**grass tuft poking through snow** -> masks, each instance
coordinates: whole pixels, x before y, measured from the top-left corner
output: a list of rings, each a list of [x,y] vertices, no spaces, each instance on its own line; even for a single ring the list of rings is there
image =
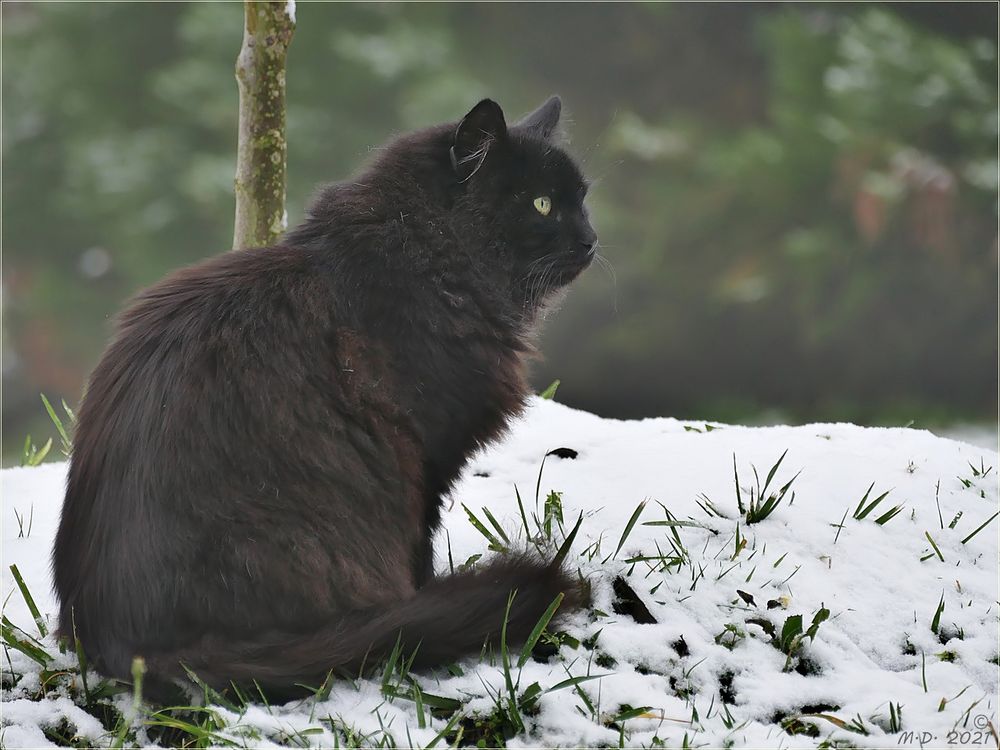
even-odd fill
[[[219,694],[202,685],[187,705],[155,709],[141,701],[142,663],[134,664],[135,686],[114,684],[89,670],[79,643],[55,643],[48,562],[65,480],[64,463],[3,471],[3,715],[0,742],[5,747],[83,746],[295,747],[596,746],[607,747],[864,747],[997,745],[998,454],[911,429],[862,429],[851,425],[751,428],[660,420],[608,421],[538,398],[504,443],[476,457],[452,495],[437,548],[439,573],[476,565],[485,557],[530,547],[561,559],[590,586],[591,606],[552,625],[558,597],[523,645],[501,640],[496,649],[430,673],[413,674],[400,648],[366,678],[329,678],[306,700],[271,706],[259,695]],[[25,464],[37,463],[47,449],[28,441]]]

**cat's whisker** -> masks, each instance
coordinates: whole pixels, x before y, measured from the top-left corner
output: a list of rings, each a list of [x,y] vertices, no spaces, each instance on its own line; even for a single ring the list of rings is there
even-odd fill
[[[606,165],[601,173],[591,180],[591,184],[592,188],[600,185],[600,184],[612,169],[619,167],[625,163],[625,159],[618,159]]]
[[[548,266],[543,266],[540,273],[536,276],[535,281],[532,287],[530,302],[533,308],[537,307],[544,293],[545,278],[548,272]]]
[[[536,266],[540,265],[543,262],[548,260],[553,257],[554,253],[548,253],[536,259],[529,264],[527,268],[525,273],[526,277],[529,276]]]
[[[593,144],[585,150],[584,155],[581,159],[581,164],[587,165],[590,157],[594,155],[600,147],[602,142],[616,122],[618,115],[618,110],[616,109],[607,124],[594,140]]]
[[[524,307],[533,307],[540,300],[545,288],[544,283],[548,269],[543,268],[541,274],[534,271],[545,262],[550,261],[554,264],[555,253],[548,253],[531,262],[526,269],[525,274],[525,278],[528,282],[524,303]]]
[[[618,295],[617,274],[611,261],[598,250],[595,254],[595,260],[600,267],[605,271],[612,283],[613,289],[613,310],[616,315],[618,312]]]
[[[536,300],[536,304],[540,304],[544,295],[545,295],[549,288],[549,284],[554,274],[553,273],[557,261],[553,260],[544,270],[538,290],[538,299]],[[543,310],[543,319],[545,316]]]
[[[529,280],[524,306],[530,311],[537,307],[546,291],[548,282],[557,261],[555,253],[549,253],[533,261],[528,267],[526,274]],[[532,272],[539,266],[543,266],[538,274]],[[547,261],[549,265],[541,265]]]

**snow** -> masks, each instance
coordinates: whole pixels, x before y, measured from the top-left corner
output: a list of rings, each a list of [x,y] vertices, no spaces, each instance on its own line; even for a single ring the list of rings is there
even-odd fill
[[[681,744],[686,736],[693,746],[814,747],[826,738],[871,748],[919,743],[890,724],[890,704],[901,705],[901,730],[923,736],[923,745],[945,745],[951,730],[980,731],[997,724],[998,519],[963,544],[962,540],[998,510],[997,452],[911,429],[864,428],[842,424],[755,428],[655,419],[636,421],[607,420],[538,398],[502,443],[474,458],[454,492],[436,548],[439,572],[448,572],[448,544],[455,565],[486,551],[487,542],[469,522],[462,504],[480,516],[487,506],[512,538],[525,536],[513,489],[517,487],[531,516],[542,457],[557,447],[573,448],[577,458],[545,458],[539,503],[551,489],[561,493],[565,533],[584,514],[569,560],[592,582],[593,610],[572,614],[561,628],[580,641],[596,637],[596,647],[564,645],[546,664],[529,659],[520,674],[520,692],[536,681],[545,690],[573,675],[606,675],[577,685],[587,701],[572,686],[541,694],[536,714],[524,717],[528,731],[508,740],[511,747]],[[330,727],[350,727],[376,744],[387,727],[397,744],[428,745],[448,722],[431,716],[420,729],[414,702],[385,698],[377,681],[337,682],[327,700],[275,707],[253,706],[241,716],[219,709],[231,725],[221,733],[238,741],[248,726],[258,729],[260,747],[286,743],[294,731],[317,730],[296,738],[327,747],[338,740]],[[49,559],[65,478],[65,464],[0,471],[2,491],[4,616],[34,635],[32,619],[7,567],[16,563],[43,614],[54,622],[56,607],[50,584]],[[23,655],[11,649],[9,669],[25,677],[3,693],[3,743],[7,748],[50,746],[41,729],[67,718],[81,736],[109,744],[99,724],[58,692],[40,703],[24,699],[38,675]],[[496,709],[491,693],[506,694],[501,666],[470,659],[462,663],[464,675],[418,675],[423,692],[461,699],[465,715],[487,716]],[[737,513],[733,471],[734,453],[745,503],[758,471],[760,483],[786,449],[771,487],[780,487],[801,472],[772,516],[751,525]],[[790,662],[754,620],[774,624],[779,635],[788,616],[802,615],[805,629],[823,606],[830,615]],[[612,580],[621,575],[657,621],[644,625],[615,612]],[[630,557],[668,554],[676,530],[689,559],[664,571]],[[865,520],[851,516],[871,483],[870,499],[892,491]],[[780,721],[801,715],[819,736],[786,733]],[[644,499],[642,513],[618,553],[613,555],[629,519]],[[649,707],[642,715],[610,727],[623,708]],[[20,537],[14,511],[31,519],[31,535]],[[663,505],[675,518],[699,525],[646,526],[667,519]],[[882,526],[873,520],[896,504],[904,509]],[[944,605],[937,634],[930,627],[942,596]],[[710,515],[698,504],[706,499],[726,517]],[[737,554],[737,524],[746,544]],[[856,719],[868,734],[849,731]]]
[[[940,436],[968,443],[991,450],[996,452],[1000,438],[1000,424],[959,424],[933,431]]]
[[[286,0],[285,8],[285,12],[293,24],[296,23],[296,0]]]

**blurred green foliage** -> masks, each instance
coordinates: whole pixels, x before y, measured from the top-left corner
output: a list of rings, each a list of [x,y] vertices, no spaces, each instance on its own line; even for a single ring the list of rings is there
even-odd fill
[[[493,96],[513,118],[552,92],[561,93],[572,117],[570,147],[597,181],[590,204],[617,281],[594,267],[547,329],[538,385],[562,378],[559,400],[613,416],[654,414],[751,421],[770,411],[786,419],[935,422],[994,418],[996,412],[997,280],[997,48],[995,8],[984,4],[343,4],[301,4],[288,68],[289,218],[294,225],[316,184],[346,176],[394,132],[460,116],[481,96]],[[242,6],[235,3],[3,4],[3,146],[4,437],[8,454],[45,420],[36,405],[39,390],[75,403],[109,333],[108,320],[131,293],[174,268],[230,247],[237,99],[233,68],[242,33]]]

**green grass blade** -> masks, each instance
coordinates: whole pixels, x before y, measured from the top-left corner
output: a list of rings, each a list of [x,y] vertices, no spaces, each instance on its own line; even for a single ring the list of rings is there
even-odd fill
[[[79,670],[86,703],[89,705],[92,700],[87,678],[88,662],[81,642],[77,634],[75,615],[72,620],[74,648],[77,657]]]
[[[509,709],[510,717],[518,727],[520,731],[524,731],[525,727],[518,711],[516,693],[511,671],[510,655],[507,640],[507,629],[511,607],[517,592],[513,590],[509,595],[502,625],[500,642],[501,656],[501,662],[504,675],[504,679],[510,703]]]
[[[48,633],[48,629],[16,565],[12,564],[9,568],[35,622],[40,634],[44,638]]]
[[[452,711],[456,711],[461,708],[463,704],[457,699],[440,696],[421,691],[422,701],[425,706],[438,709]]]
[[[29,465],[33,467],[40,465],[48,455],[51,449],[53,443],[51,438],[48,438],[43,446],[32,455],[29,461]]]
[[[16,627],[4,616],[0,622],[0,635],[4,644],[28,657],[43,667],[47,667],[52,658],[37,641],[28,634]],[[18,633],[24,634],[25,639],[18,637]]]
[[[764,487],[760,490],[760,495],[766,495],[768,487],[786,455],[787,455],[788,449],[786,449],[775,464],[771,468],[765,480]]]
[[[963,545],[974,537],[981,531],[990,523],[1000,515],[1000,512],[994,514],[981,525],[978,527],[971,533],[960,541]]]
[[[944,592],[942,592],[941,598],[933,616],[931,623],[930,628],[933,633],[937,634],[939,630],[940,622],[941,617],[945,608],[944,597]]]
[[[865,517],[861,513],[870,494],[874,487],[874,483],[873,481],[868,489],[865,493],[858,505],[853,515],[856,520],[861,520]]]
[[[641,526],[662,527],[682,527],[699,528],[711,531],[714,531],[711,526],[694,521],[672,519],[674,520],[662,520],[643,522]]]
[[[456,724],[460,721],[465,718],[465,714],[460,712],[454,714],[449,720],[445,727],[426,745],[426,749],[429,750],[434,747],[439,741],[452,732]]]
[[[133,657],[131,670],[133,681],[133,699],[128,718],[122,722],[121,728],[112,746],[117,750],[123,747],[129,730],[139,715],[142,705],[143,678],[146,671],[145,661],[141,657]]]
[[[782,499],[792,485],[802,473],[802,470],[800,470],[784,485],[780,489],[777,494],[778,499]]]
[[[640,516],[646,505],[646,501],[644,500],[638,504],[625,527],[615,551],[611,558],[614,559],[620,551],[625,543],[635,524]]]
[[[640,706],[642,707],[633,708],[620,713],[611,719],[611,723],[618,723],[641,716],[646,713],[653,711],[653,707],[647,706]]]
[[[739,512],[743,514],[745,511],[740,488],[737,468],[736,455],[734,452],[733,457],[734,481]]]
[[[418,684],[413,684],[413,690],[415,707],[418,723],[418,728],[422,729],[426,729],[426,717],[424,712],[424,708],[422,692]],[[412,742],[409,742],[410,746],[412,747]]]
[[[381,679],[381,685],[383,692],[389,688],[391,679],[396,671],[397,666],[402,650],[402,640],[401,642],[402,633],[400,632],[386,662]]]
[[[51,420],[55,426],[62,440],[64,452],[68,455],[71,445],[69,437],[61,420],[58,416],[47,398],[44,394],[40,394],[42,400],[46,410]]]
[[[549,454],[547,452],[543,457],[541,461],[536,481],[535,500],[535,511],[537,514],[540,494],[540,487],[546,460]]]
[[[561,383],[560,379],[556,379],[546,388],[539,394],[539,397],[546,400],[553,400],[558,389]]]
[[[76,424],[76,416],[74,412],[68,405],[65,400],[66,399],[61,399],[61,404],[65,412],[69,419],[71,424]]]
[[[492,514],[487,507],[483,506],[482,510],[487,519],[507,545],[510,546],[510,540],[507,534]]]
[[[939,559],[943,562],[945,562],[945,559],[938,546],[933,539],[929,533],[925,531],[925,536],[930,543],[935,553]]]
[[[520,515],[525,533],[527,539],[532,539],[532,534],[528,522],[520,493],[516,485],[514,487]]]
[[[549,693],[569,687],[575,687],[584,682],[602,678],[610,675],[612,673],[606,673],[608,674],[589,675],[574,677],[564,680],[552,686],[544,691],[545,693]]]
[[[451,545],[450,542],[450,534],[446,528],[446,541],[448,561],[450,574],[454,576],[455,570]]]
[[[484,525],[468,507],[462,504],[462,508],[465,510],[470,522],[490,543],[491,549],[498,551],[504,551],[506,546]]]
[[[535,625],[524,644],[517,665],[520,670],[527,662],[535,645],[561,603],[564,597],[564,593],[559,593],[552,602]]]
[[[846,520],[846,516],[849,511],[849,508],[846,508],[843,516],[841,520],[840,524],[834,525],[838,529],[835,536],[834,543],[835,545],[839,539],[840,534],[844,527],[844,524]]]
[[[858,520],[864,520],[888,495],[892,490],[890,489],[874,499],[857,514],[854,516]]]
[[[884,525],[903,510],[903,505],[897,505],[882,515],[875,519],[875,523],[879,525]]]
[[[581,512],[576,523],[571,531],[567,536],[558,551],[553,560],[552,565],[557,567],[561,565],[563,561],[566,557],[574,541],[583,519],[583,514]]]

